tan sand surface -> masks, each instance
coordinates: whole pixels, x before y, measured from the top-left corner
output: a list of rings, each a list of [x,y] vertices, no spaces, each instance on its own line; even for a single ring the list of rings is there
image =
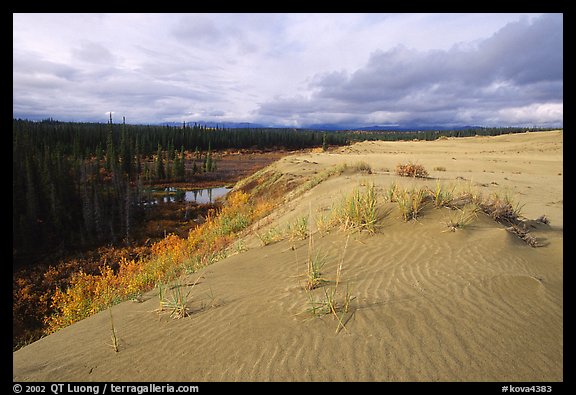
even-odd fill
[[[142,302],[127,301],[111,309],[120,347],[117,353],[111,348],[109,311],[105,311],[54,333],[13,353],[13,380],[18,381],[523,381],[563,381],[563,132],[543,132],[499,136],[404,142],[363,142],[328,153],[311,153],[288,156],[270,166],[288,177],[313,177],[328,167],[343,163],[368,162],[373,174],[347,172],[330,178],[287,203],[260,224],[259,233],[271,228],[284,229],[298,218],[308,216],[313,231],[318,214],[327,213],[353,188],[372,181],[380,193],[393,182],[406,186],[434,186],[438,181],[456,188],[473,188],[484,193],[509,191],[523,205],[522,215],[532,220],[545,213],[551,224],[538,224],[532,232],[543,246],[534,249],[484,215],[460,231],[446,232],[447,209],[426,208],[418,221],[403,222],[393,207],[383,216],[377,233],[314,232],[311,240],[284,240],[263,247],[253,230],[241,243],[246,249],[180,281],[190,293],[190,316],[178,320],[155,312],[159,305],[157,289],[145,294]],[[318,253],[326,260],[321,274],[328,281],[310,294],[319,301],[334,285],[338,265],[342,264],[340,290],[347,286],[352,299],[350,311],[342,317],[345,327],[338,329],[338,321],[331,315],[316,317],[307,312],[310,295],[302,289],[307,256]],[[397,177],[393,172],[396,165],[411,160],[423,165],[431,174],[428,180]]]

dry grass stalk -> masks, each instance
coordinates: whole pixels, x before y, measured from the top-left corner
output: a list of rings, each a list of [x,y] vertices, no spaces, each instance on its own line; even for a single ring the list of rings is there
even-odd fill
[[[507,231],[517,236],[533,248],[540,247],[541,245],[532,234],[528,233],[530,232],[525,228],[521,228],[519,225],[514,224],[506,228]]]
[[[492,218],[499,222],[507,222],[512,224],[516,223],[521,215],[521,210],[522,206],[518,203],[514,203],[513,199],[507,194],[502,197],[498,194],[494,193],[485,201],[481,205],[482,210]]]
[[[114,349],[115,352],[119,352],[119,344],[114,325],[113,320],[111,308],[111,306],[110,305],[108,309],[109,311],[109,315],[111,327],[111,336],[112,344],[109,345]]]

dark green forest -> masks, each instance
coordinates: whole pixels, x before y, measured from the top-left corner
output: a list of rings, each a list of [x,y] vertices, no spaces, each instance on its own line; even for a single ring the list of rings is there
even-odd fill
[[[142,196],[145,185],[162,182],[186,182],[196,173],[212,171],[215,165],[212,156],[212,152],[230,149],[247,149],[264,150],[283,149],[292,150],[343,145],[362,140],[405,140],[418,139],[433,140],[443,136],[466,136],[524,132],[525,128],[485,128],[450,131],[401,132],[387,131],[347,131],[331,132],[282,128],[208,128],[198,124],[177,126],[135,125],[123,123],[91,123],[61,122],[50,119],[39,122],[13,119],[13,255],[35,253],[45,250],[87,246],[129,240],[132,228],[143,210]]]
[[[185,182],[198,173],[212,171],[216,165],[211,152],[229,149],[253,149],[260,150],[281,148],[292,150],[331,145],[346,144],[345,136],[320,132],[288,129],[232,129],[210,128],[198,125],[176,127],[103,123],[84,123],[60,122],[49,119],[44,121],[13,120],[13,252],[19,254],[57,248],[79,247],[130,239],[131,229],[143,210],[142,197],[145,185],[170,182]]]

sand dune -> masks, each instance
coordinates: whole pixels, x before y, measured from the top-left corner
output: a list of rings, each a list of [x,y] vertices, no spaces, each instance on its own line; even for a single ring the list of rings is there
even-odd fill
[[[513,135],[442,140],[429,142],[364,142],[330,153],[291,155],[272,165],[275,170],[296,177],[310,177],[335,164],[363,161],[371,165],[373,174],[345,173],[327,180],[279,208],[259,231],[275,227],[283,229],[297,218],[326,213],[355,186],[371,181],[380,192],[394,181],[407,186],[433,186],[438,179],[457,188],[472,186],[484,192],[509,190],[524,204],[523,214],[532,220],[545,213],[551,225],[537,224],[532,232],[544,246],[534,249],[484,215],[462,230],[446,232],[447,209],[426,209],[418,221],[403,222],[392,204],[375,234],[332,231],[328,234],[315,232],[311,240],[284,240],[263,247],[253,232],[243,240],[248,248],[180,281],[188,289],[201,277],[191,291],[190,316],[176,320],[153,311],[159,307],[158,290],[147,293],[141,303],[127,301],[111,309],[121,349],[116,354],[110,346],[110,322],[108,310],[61,330],[13,353],[13,380],[18,381],[474,381],[563,381],[563,187],[562,131]],[[332,315],[316,317],[306,312],[310,300],[302,285],[309,248],[326,258],[322,273],[327,282],[311,292],[313,298],[321,299],[325,291],[334,288],[337,266],[342,263],[341,290],[346,286],[353,297],[350,311],[342,316],[346,326],[337,332],[338,322]],[[433,180],[404,179],[393,174],[395,165],[413,159],[428,169]]]

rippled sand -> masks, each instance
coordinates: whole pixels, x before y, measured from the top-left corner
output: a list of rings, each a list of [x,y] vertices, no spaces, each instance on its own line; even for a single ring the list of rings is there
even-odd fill
[[[271,166],[276,170],[293,177],[310,177],[335,164],[365,161],[372,166],[373,174],[346,173],[331,178],[278,209],[259,231],[273,227],[284,229],[299,217],[326,214],[354,187],[372,181],[380,194],[393,182],[407,187],[434,186],[436,181],[459,188],[475,188],[483,193],[510,191],[523,205],[523,215],[532,220],[546,213],[551,225],[538,224],[531,230],[543,247],[532,248],[489,218],[482,215],[470,225],[455,232],[446,232],[447,209],[426,208],[418,221],[403,222],[393,204],[388,204],[376,235],[314,232],[312,242],[285,240],[263,247],[253,232],[243,240],[247,250],[207,267],[191,293],[191,316],[176,321],[153,311],[158,307],[157,290],[146,294],[142,303],[129,301],[113,307],[114,322],[121,347],[117,354],[111,350],[109,312],[103,312],[42,339],[13,353],[13,380],[18,381],[375,381],[563,381],[563,181],[562,131],[513,135],[442,140],[429,142],[365,142],[330,153],[303,154],[286,157]],[[313,300],[321,300],[335,285],[337,266],[342,265],[340,292],[347,286],[352,299],[350,311],[342,316],[344,329],[331,314],[316,318],[307,312],[310,296],[302,288],[306,260],[310,253],[320,252],[327,262],[321,271],[327,283],[311,292]],[[433,179],[424,180],[400,178],[393,174],[395,165],[410,160],[423,164]],[[182,280],[183,284],[193,284],[197,274]]]

